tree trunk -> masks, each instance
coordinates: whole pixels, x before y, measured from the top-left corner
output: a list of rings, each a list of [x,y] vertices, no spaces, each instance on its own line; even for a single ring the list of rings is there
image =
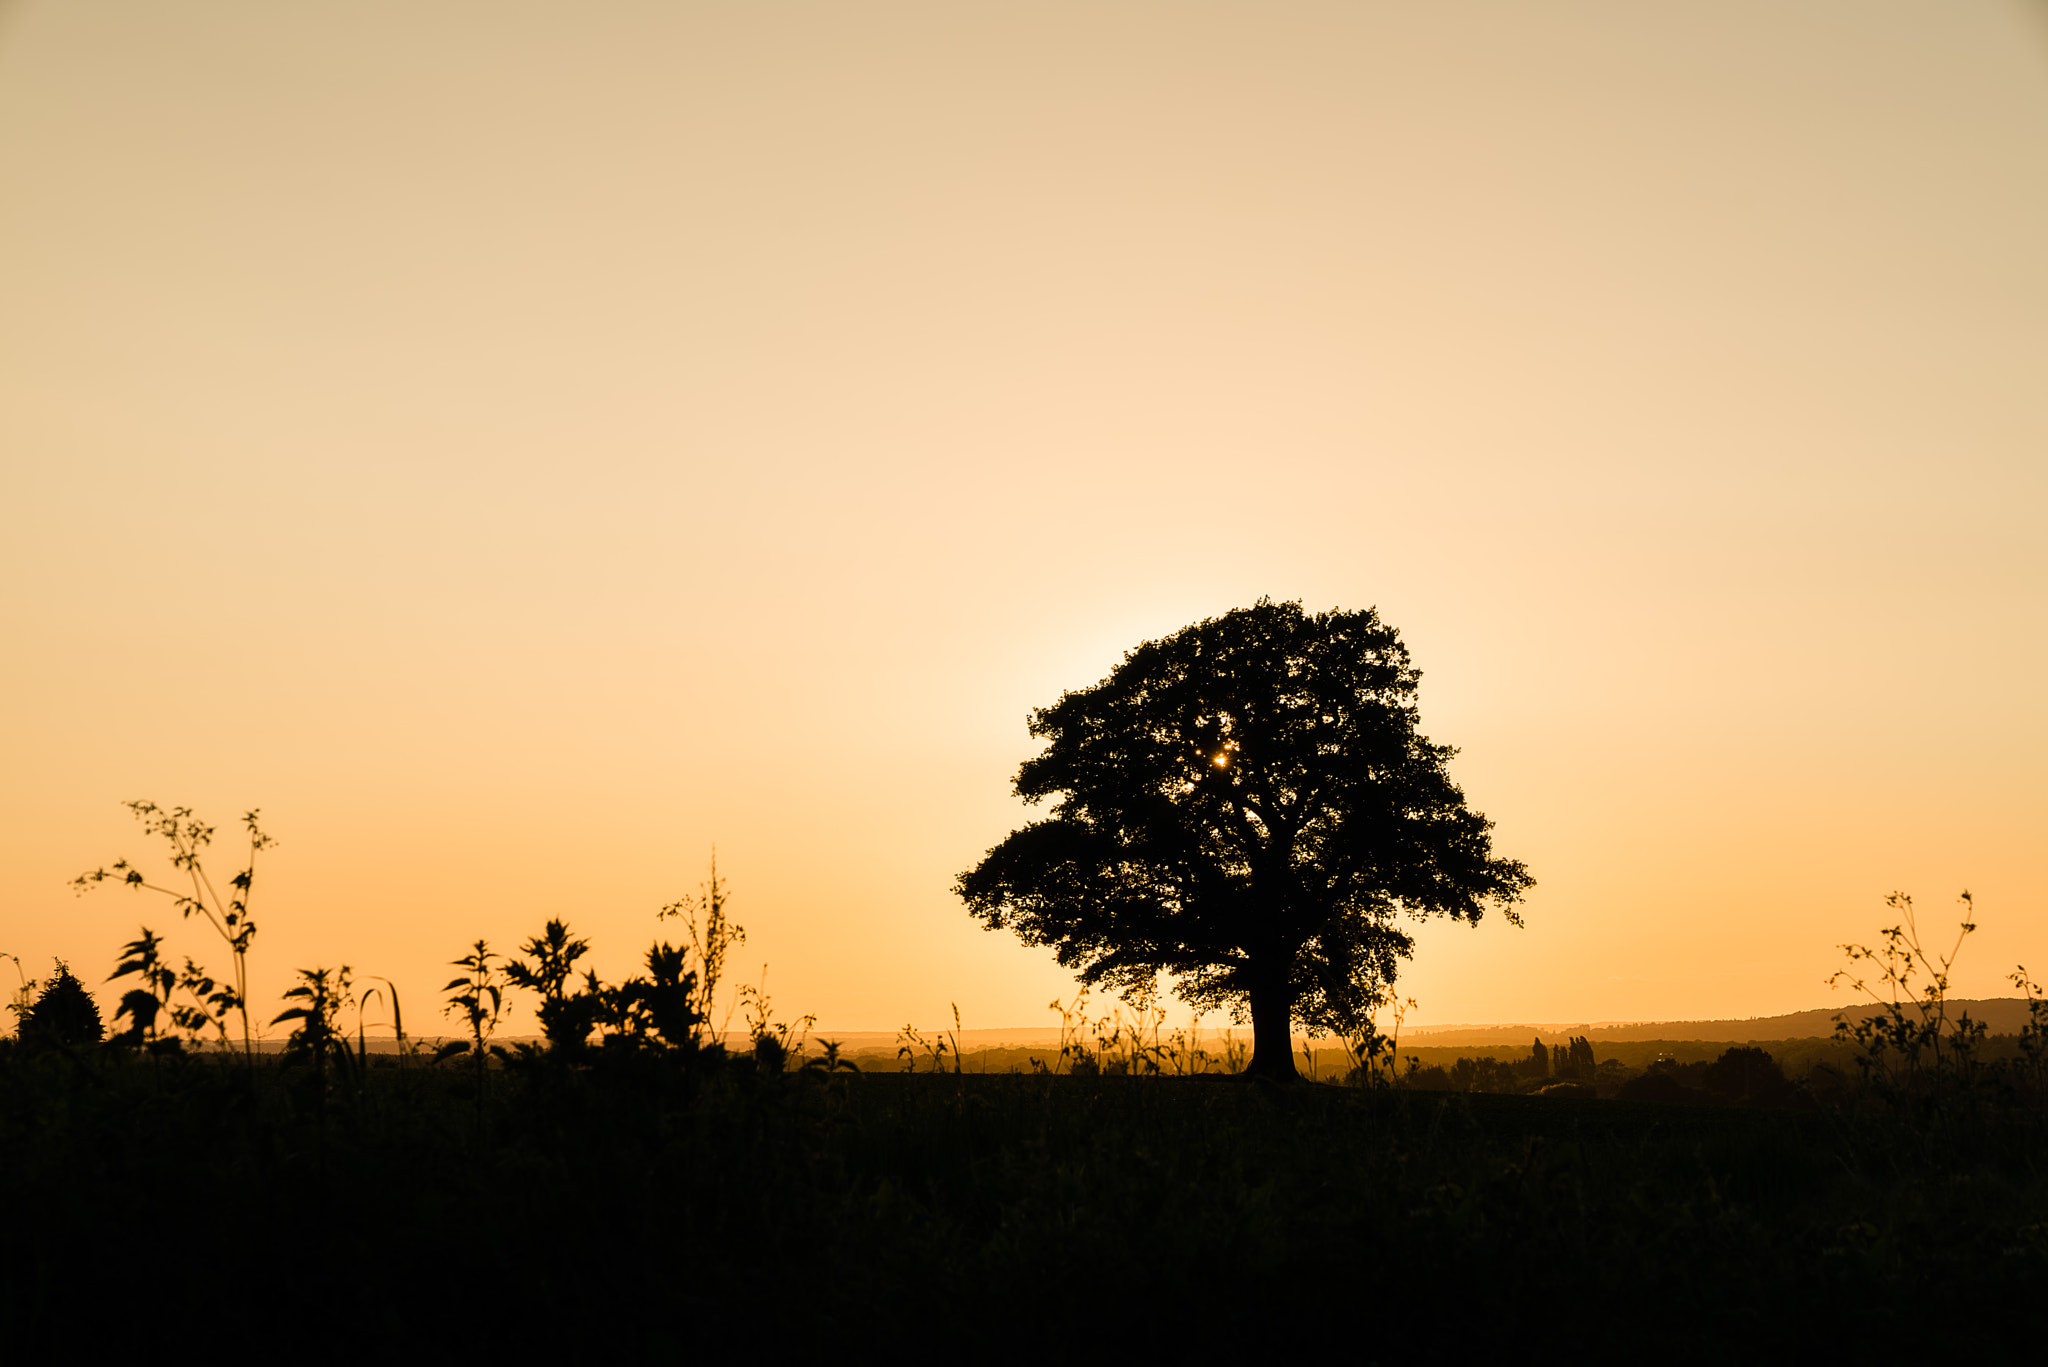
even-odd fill
[[[1254,1038],[1253,1055],[1246,1071],[1246,1076],[1284,1082],[1298,1081],[1299,1075],[1292,1057],[1291,1032],[1292,993],[1287,986],[1287,974],[1283,971],[1277,974],[1262,974],[1253,981],[1249,991]]]

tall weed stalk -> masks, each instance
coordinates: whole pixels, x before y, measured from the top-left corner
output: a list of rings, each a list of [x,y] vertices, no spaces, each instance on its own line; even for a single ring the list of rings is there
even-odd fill
[[[171,864],[185,886],[181,889],[152,883],[125,858],[80,875],[72,881],[79,893],[109,881],[170,897],[183,918],[201,917],[230,949],[233,967],[232,983],[216,984],[188,958],[182,983],[203,1006],[226,1040],[225,1017],[232,1011],[240,1016],[245,1058],[253,1065],[253,1036],[249,1014],[247,955],[256,930],[250,911],[257,854],[277,843],[260,828],[258,810],[252,809],[242,817],[248,840],[247,865],[228,880],[229,895],[222,897],[205,866],[203,852],[210,845],[216,828],[198,820],[187,806],[164,809],[147,800],[124,803],[143,825],[146,833],[163,838],[171,851]]]

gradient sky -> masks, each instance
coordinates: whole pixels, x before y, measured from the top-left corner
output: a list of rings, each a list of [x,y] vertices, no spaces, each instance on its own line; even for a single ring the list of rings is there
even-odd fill
[[[714,844],[778,1010],[841,1028],[1034,1025],[1071,980],[1037,952],[970,922],[949,885],[1030,811],[1009,796],[1029,709],[1103,677],[1129,646],[1265,596],[1382,611],[1423,668],[1424,731],[1463,750],[1453,773],[1538,880],[1522,929],[1430,927],[1403,982],[1423,1022],[1737,1017],[1825,1005],[1840,941],[1874,937],[1888,890],[1912,890],[1937,925],[1967,885],[1983,918],[1957,985],[1988,996],[2016,960],[2048,972],[2048,725],[2041,706],[2048,647],[2048,22],[2019,3],[1200,4],[16,3],[0,15],[0,936],[34,973],[62,953],[91,984],[143,920],[218,967],[201,929],[119,890],[73,897],[79,870],[147,849],[120,801],[188,803],[224,825],[257,804],[280,839],[258,882],[257,998],[266,1019],[292,967],[341,962],[398,980],[417,1031],[453,957],[480,934],[505,947],[564,914],[607,976],[631,970],[662,905],[697,888]]]

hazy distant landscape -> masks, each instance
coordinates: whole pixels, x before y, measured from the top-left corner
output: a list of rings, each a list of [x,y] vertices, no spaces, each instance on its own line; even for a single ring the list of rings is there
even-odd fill
[[[1403,1047],[1454,1048],[1527,1045],[1535,1038],[1552,1045],[1582,1035],[1596,1042],[1689,1041],[1728,1043],[1831,1038],[1837,1018],[1862,1019],[1878,1013],[1879,1007],[1840,1005],[1774,1016],[1734,1020],[1643,1022],[1514,1023],[1418,1027],[1402,1034]],[[1061,1039],[1058,1028],[959,1030],[961,1047],[971,1057],[980,1050],[1057,1050]],[[2017,1035],[2030,1019],[2026,998],[1953,999],[1950,1007],[1986,1024],[1993,1035]],[[895,1057],[899,1036],[890,1032],[837,1032],[849,1055]],[[1212,1026],[1200,1035],[1205,1046],[1220,1052],[1226,1031]],[[1307,1036],[1297,1036],[1297,1045],[1309,1042]]]

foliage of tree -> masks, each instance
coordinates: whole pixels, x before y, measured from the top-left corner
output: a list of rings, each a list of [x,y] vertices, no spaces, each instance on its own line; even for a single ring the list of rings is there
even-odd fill
[[[1596,1079],[1597,1065],[1591,1042],[1584,1037],[1570,1037],[1566,1047],[1560,1051],[1553,1051],[1553,1072],[1558,1079],[1592,1085]]]
[[[1013,833],[957,881],[956,891],[988,929],[1011,929],[1028,943],[1048,946],[1087,983],[1141,991],[1161,970],[1175,976],[1178,995],[1202,1008],[1225,1006],[1254,1024],[1254,1074],[1292,1078],[1291,1026],[1346,1035],[1370,1020],[1413,942],[1394,922],[1398,914],[1476,921],[1491,907],[1517,922],[1514,906],[1533,882],[1522,865],[1493,855],[1487,818],[1469,808],[1446,766],[1455,752],[1421,735],[1416,700],[1419,675],[1397,633],[1371,610],[1306,614],[1299,604],[1262,601],[1136,647],[1106,679],[1032,713],[1028,729],[1046,748],[1019,769],[1014,792],[1030,803],[1053,798],[1052,814]]]
[[[1786,1077],[1781,1062],[1768,1051],[1752,1044],[1727,1047],[1714,1061],[1681,1062],[1671,1059],[1655,1060],[1643,1074],[1623,1082],[1616,1092],[1618,1099],[1676,1104],[1768,1107],[1783,1107],[1801,1103],[1799,1089]]]
[[[1796,1093],[1779,1061],[1763,1048],[1744,1045],[1731,1047],[1705,1069],[1700,1079],[1704,1089],[1734,1104],[1772,1106],[1788,1104]]]

